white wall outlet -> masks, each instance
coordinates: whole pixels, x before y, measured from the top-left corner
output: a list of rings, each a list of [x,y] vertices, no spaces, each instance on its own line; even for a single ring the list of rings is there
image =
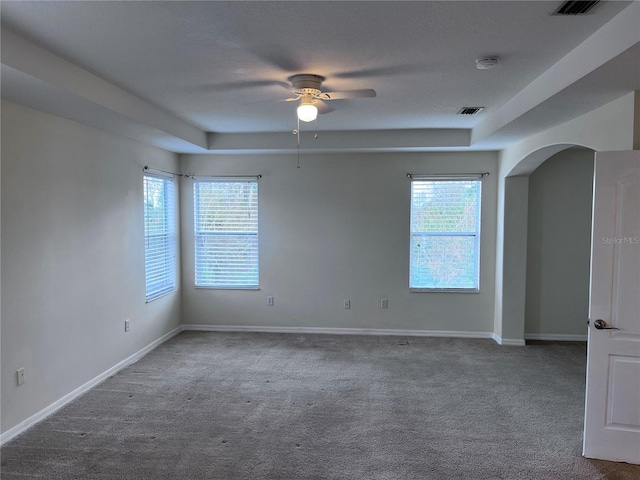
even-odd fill
[[[125,332],[128,332],[130,329],[130,321],[129,319],[125,319],[124,326]]]
[[[388,299],[384,298],[382,298],[380,302],[380,307],[383,309],[387,309],[388,307]]]
[[[272,296],[267,296],[267,305],[269,306],[273,306],[274,304],[274,297]]]
[[[19,386],[24,384],[25,380],[25,372],[24,368],[21,368],[16,371],[17,376],[17,385]]]
[[[350,309],[350,299],[344,299],[343,302],[343,308],[346,309]]]

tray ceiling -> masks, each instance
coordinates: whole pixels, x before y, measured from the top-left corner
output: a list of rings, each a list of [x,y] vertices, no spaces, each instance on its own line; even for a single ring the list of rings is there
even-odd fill
[[[402,132],[406,148],[500,148],[529,134],[570,119],[640,87],[640,29],[628,25],[640,21],[639,7],[628,2],[601,2],[589,15],[565,17],[551,15],[560,2],[529,1],[335,2],[302,1],[158,2],[46,2],[2,1],[2,98],[131,136],[176,152],[241,151],[247,142],[258,151],[260,138],[267,150],[288,149],[290,132],[296,127],[295,103],[275,101],[291,95],[284,86],[293,73],[312,73],[327,77],[323,85],[329,91],[374,88],[378,97],[332,101],[333,111],[319,116],[317,125],[303,128],[342,134],[326,148],[367,149],[367,132],[377,131],[378,143],[394,150],[394,133]],[[499,56],[499,66],[490,70],[476,70],[476,57]],[[461,107],[486,107],[476,116],[456,115]],[[435,140],[437,131],[445,133],[446,146]],[[608,46],[589,51],[589,43]]]

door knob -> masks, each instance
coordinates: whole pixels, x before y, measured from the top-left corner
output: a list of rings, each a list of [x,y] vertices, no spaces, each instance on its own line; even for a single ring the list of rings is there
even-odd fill
[[[601,319],[597,319],[594,323],[594,327],[599,330],[606,329],[617,330],[620,328],[613,327],[609,327],[605,321]]]

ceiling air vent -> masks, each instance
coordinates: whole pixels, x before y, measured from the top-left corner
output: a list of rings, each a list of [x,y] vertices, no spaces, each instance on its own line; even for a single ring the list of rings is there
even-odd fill
[[[594,1],[566,1],[561,4],[551,15],[581,15],[589,13],[601,0],[596,0]]]
[[[474,115],[484,110],[484,107],[464,107],[456,114],[461,115]]]

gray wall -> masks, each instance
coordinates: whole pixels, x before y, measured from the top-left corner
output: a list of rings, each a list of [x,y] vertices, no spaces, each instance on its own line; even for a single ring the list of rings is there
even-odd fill
[[[543,334],[562,335],[586,335],[586,322],[588,318],[591,218],[594,154],[592,150],[581,148],[572,148],[561,152],[549,158],[530,175],[525,316],[525,333],[531,335]]]
[[[310,155],[302,151],[301,169],[296,169],[296,157],[291,155],[229,156],[186,155],[180,157],[184,173],[227,175],[264,175],[259,182],[261,291],[194,289],[193,248],[193,193],[191,180],[182,180],[183,323],[213,325],[432,330],[447,332],[493,332],[495,275],[496,183],[497,154],[493,152],[397,153]],[[483,181],[481,275],[480,294],[432,293],[409,293],[408,278],[410,187],[406,173],[463,173],[491,171]],[[379,308],[381,296],[389,299],[389,309]],[[266,295],[275,296],[275,306],[266,306]],[[351,300],[351,310],[343,309],[342,301],[345,297]]]
[[[142,166],[146,164],[165,169],[178,168],[176,155],[69,121],[2,101],[1,270],[2,297],[1,314],[1,420],[3,433],[151,343],[180,324],[180,293],[176,292],[145,305]],[[26,383],[16,387],[16,371],[25,367]],[[131,318],[131,332],[124,333],[124,321]]]
[[[509,200],[504,202],[502,215],[504,223],[502,245],[502,281],[509,286],[509,295],[502,297],[500,302],[496,302],[497,308],[502,308],[500,326],[496,325],[496,333],[501,339],[503,344],[524,345],[525,317],[524,306],[526,295],[526,281],[517,273],[526,269],[527,257],[527,217],[521,213],[526,212],[528,200],[528,176],[515,176],[504,178],[504,198]]]

